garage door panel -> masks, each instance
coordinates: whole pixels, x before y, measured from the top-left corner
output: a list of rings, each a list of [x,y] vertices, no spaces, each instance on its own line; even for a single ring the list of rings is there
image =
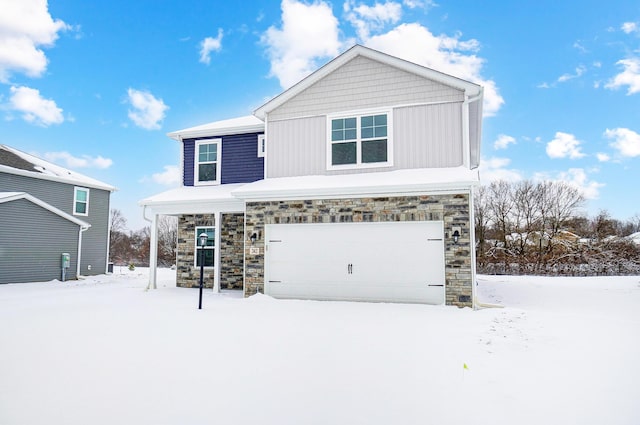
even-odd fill
[[[396,222],[390,223],[305,224],[266,225],[267,249],[265,260],[265,293],[276,297],[289,298],[412,302],[440,304],[444,302],[444,261],[443,222]]]

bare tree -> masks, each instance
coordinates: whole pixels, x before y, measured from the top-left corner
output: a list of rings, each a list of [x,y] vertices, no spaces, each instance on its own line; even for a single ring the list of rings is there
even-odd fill
[[[130,251],[129,238],[127,234],[126,219],[119,209],[110,209],[110,229],[109,252],[109,260],[113,262],[121,262],[126,261]]]
[[[487,234],[490,222],[490,213],[487,199],[489,195],[486,186],[479,186],[474,192],[474,213],[475,225],[476,239],[478,247],[478,258],[482,259],[484,257],[486,240],[487,240]]]
[[[158,264],[165,266],[169,266],[175,263],[175,253],[177,246],[177,231],[178,221],[177,217],[160,215],[157,222],[158,228]]]

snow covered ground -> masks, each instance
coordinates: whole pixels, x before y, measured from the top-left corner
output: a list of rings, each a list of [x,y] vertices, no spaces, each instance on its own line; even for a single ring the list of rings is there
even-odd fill
[[[197,311],[198,290],[175,288],[175,272],[161,269],[159,290],[145,291],[147,269],[115,270],[115,274],[78,281],[0,285],[0,425],[45,424],[409,424],[640,424],[640,277],[599,278],[479,277],[479,297],[484,302],[506,306],[475,311],[442,306],[274,300],[261,294],[244,300],[236,292],[216,294],[206,290],[202,310]]]

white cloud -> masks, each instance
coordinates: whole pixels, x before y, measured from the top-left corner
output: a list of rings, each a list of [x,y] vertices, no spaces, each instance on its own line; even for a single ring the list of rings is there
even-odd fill
[[[557,80],[560,83],[568,81],[572,79],[578,78],[583,75],[586,71],[586,67],[582,65],[579,65],[575,70],[575,74],[569,74],[567,73],[560,76]]]
[[[613,129],[607,129],[603,135],[608,139],[614,140],[609,144],[618,151],[623,157],[633,157],[640,156],[640,134],[626,128],[617,128]]]
[[[156,173],[152,174],[152,180],[156,183],[163,185],[170,186],[174,186],[180,184],[180,167],[173,165],[164,166],[164,171],[160,173]]]
[[[11,95],[9,102],[10,109],[21,112],[24,120],[31,123],[46,127],[52,124],[59,124],[64,122],[63,110],[56,105],[55,101],[43,98],[38,90],[23,86],[16,87],[13,85],[10,89]]]
[[[583,168],[572,168],[564,172],[558,172],[555,176],[542,172],[534,174],[534,180],[541,181],[547,180],[554,181],[564,181],[577,189],[584,195],[586,199],[598,199],[599,195],[599,190],[606,184],[591,180]]]
[[[347,19],[356,29],[359,38],[363,40],[368,39],[371,31],[383,29],[386,24],[391,23],[397,23],[400,19],[402,15],[402,5],[396,2],[388,1],[384,3],[377,3],[373,6],[369,6],[364,4],[356,5],[355,0],[347,0],[343,6]]]
[[[272,26],[261,36],[261,42],[267,46],[267,53],[271,63],[270,74],[278,79],[282,88],[288,88],[318,68],[320,60],[337,56],[341,47],[339,39],[338,21],[333,14],[330,4],[320,0],[316,0],[311,4],[290,0],[283,0],[281,4],[282,14],[282,25],[280,29]]]
[[[505,149],[507,148],[509,144],[515,144],[516,142],[515,138],[512,137],[504,134],[500,134],[497,139],[494,143],[494,149]]]
[[[627,95],[638,93],[640,93],[640,57],[631,57],[633,58],[624,59],[617,62],[617,65],[623,66],[623,71],[607,82],[604,88],[617,89],[623,86],[628,86]]]
[[[637,23],[635,22],[626,22],[621,25],[621,30],[627,34],[640,31],[640,29]]]
[[[484,116],[492,116],[499,110],[504,101],[498,90],[494,81],[483,78],[481,73],[484,60],[474,53],[479,47],[479,43],[473,39],[464,41],[460,39],[461,35],[457,34],[452,37],[445,35],[436,36],[425,27],[416,23],[401,24],[392,30],[384,34],[373,36],[365,42],[367,46],[404,59],[484,86]]]
[[[102,157],[103,156],[92,157],[88,155],[83,155],[80,157],[76,157],[65,151],[60,152],[48,152],[44,154],[44,158],[49,161],[62,164],[67,167],[72,168],[90,168],[107,169],[114,163],[111,159]]]
[[[548,142],[546,149],[546,152],[550,158],[564,158],[568,157],[571,159],[577,159],[585,156],[585,154],[581,152],[581,141],[577,140],[573,134],[561,132],[556,132],[555,137],[552,141]]]
[[[58,32],[72,28],[60,20],[54,20],[49,13],[46,0],[27,0],[9,1],[2,1],[0,17],[0,82],[8,82],[10,75],[16,72],[23,73],[31,77],[39,77],[47,68],[47,59],[41,47],[52,47],[58,36]]]
[[[348,18],[351,13],[362,44],[367,46],[404,59],[484,86],[484,116],[494,116],[504,102],[494,81],[484,78],[481,74],[484,60],[476,55],[480,45],[476,39],[462,40],[460,33],[450,36],[433,34],[425,27],[417,23],[401,24],[385,33],[368,36],[372,32],[381,30],[384,25],[397,23],[401,15],[400,2],[377,3],[373,6],[357,5],[351,0],[347,0],[342,6]],[[283,88],[288,88],[318,68],[318,60],[336,57],[341,48],[353,44],[355,40],[341,40],[338,28],[338,21],[333,14],[330,4],[322,0],[315,0],[310,4],[292,0],[282,0],[282,28],[271,27],[263,34],[261,41],[266,46],[271,65],[271,75],[278,78]],[[431,7],[436,5],[432,2],[427,2]]]
[[[214,38],[210,37],[206,37],[200,44],[200,57],[199,61],[203,63],[210,64],[210,54],[212,51],[216,52],[220,51],[222,47],[223,29],[219,28],[217,37]]]
[[[578,50],[582,53],[588,53],[588,51],[580,41],[576,41],[575,43],[574,41],[573,47]]]
[[[611,160],[611,158],[608,154],[599,152],[599,153],[596,154],[596,156],[599,162],[607,162]]]
[[[130,88],[128,90],[128,101],[133,108],[128,111],[129,118],[139,127],[149,130],[160,129],[162,120],[164,119],[166,110],[170,108],[164,104],[163,99],[157,99],[150,93],[145,91],[141,91]]]
[[[482,158],[479,169],[481,184],[488,184],[494,181],[500,180],[513,181],[518,181],[523,178],[522,174],[518,171],[514,169],[508,169],[511,160],[507,158],[501,158],[496,157],[492,158]]]

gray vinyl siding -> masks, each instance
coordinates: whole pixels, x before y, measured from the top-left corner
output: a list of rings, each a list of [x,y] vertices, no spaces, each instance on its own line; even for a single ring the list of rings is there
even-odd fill
[[[413,168],[435,168],[459,166],[463,164],[462,147],[462,103],[449,103],[448,104],[428,105],[415,107],[399,108],[394,111],[394,159],[396,168],[402,169]]]
[[[80,226],[41,207],[25,199],[21,199],[0,204],[0,283],[15,283],[61,279],[61,256],[63,252],[71,254],[71,266],[67,272],[67,278],[72,280],[76,278],[78,235],[80,230]]]
[[[386,167],[328,171],[326,165],[327,156],[326,115],[278,121],[268,123],[269,139],[267,170],[267,178],[292,176],[348,174],[387,171],[399,169],[453,167],[462,165],[462,102],[393,108],[393,147],[394,163],[392,167]]]
[[[471,102],[469,106],[470,138],[470,167],[475,168],[479,166],[481,145],[481,119],[478,118],[482,116],[482,101]]]
[[[269,113],[269,121],[273,121],[369,108],[437,102],[460,102],[464,100],[462,91],[364,57],[358,56]]]
[[[91,275],[102,274],[106,272],[106,264],[110,200],[110,191],[86,187],[89,190],[89,214],[85,216],[74,216],[92,225],[90,229],[82,233],[82,257],[80,275]],[[73,216],[74,187],[85,187],[79,184],[75,185],[0,172],[0,191],[8,192],[10,191],[25,192]],[[87,269],[91,264],[91,270]]]

